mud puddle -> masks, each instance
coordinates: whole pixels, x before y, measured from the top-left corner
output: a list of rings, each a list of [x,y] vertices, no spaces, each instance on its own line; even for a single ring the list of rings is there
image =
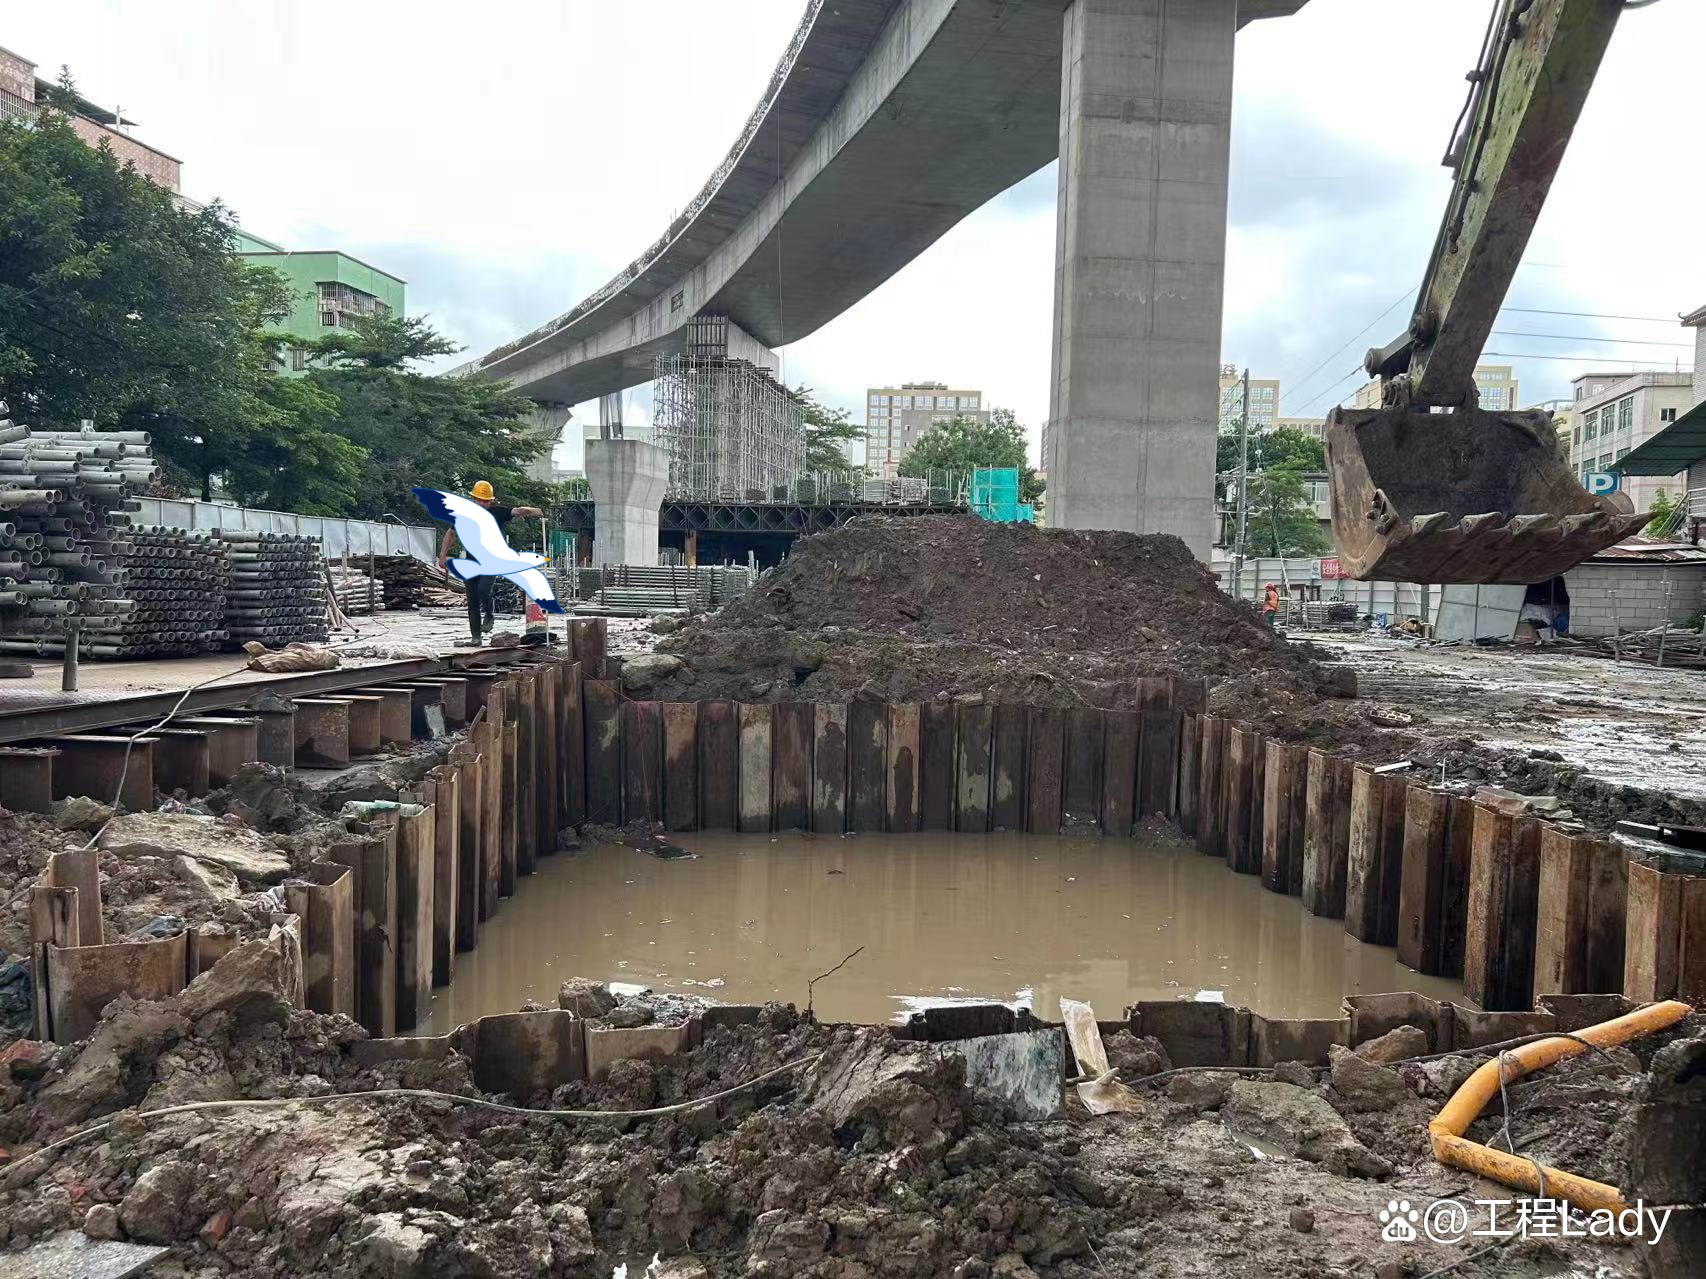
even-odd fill
[[[826,1019],[884,1023],[936,1002],[997,1000],[1031,1006],[1053,1019],[1061,994],[1090,1001],[1108,1018],[1137,998],[1219,998],[1275,1016],[1334,1017],[1345,993],[1413,990],[1437,997],[1462,997],[1457,983],[1423,976],[1397,963],[1392,950],[1358,943],[1335,921],[1311,918],[1294,898],[1279,896],[1190,848],[1133,841],[933,834],[902,836],[819,837],[692,834],[678,837],[698,858],[667,861],[612,845],[544,860],[483,931],[478,951],[458,957],[455,980],[433,998],[433,1033],[531,999],[552,1005],[560,982],[577,975],[728,1002],[806,1001],[808,981],[862,946],[864,951],[815,988],[816,1011]]]

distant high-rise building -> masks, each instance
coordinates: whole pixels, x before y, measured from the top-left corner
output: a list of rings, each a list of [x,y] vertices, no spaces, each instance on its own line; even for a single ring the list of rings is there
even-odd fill
[[[867,392],[866,465],[873,475],[893,478],[910,449],[935,426],[961,416],[986,422],[988,415],[983,409],[983,393],[979,390],[951,387],[941,382],[915,382],[893,387],[872,388]]]
[[[1251,377],[1250,382],[1250,428],[1253,432],[1276,429],[1280,397],[1280,380]],[[1219,428],[1223,431],[1236,430],[1243,412],[1243,392],[1242,371],[1235,365],[1222,365],[1220,376],[1220,397]]]
[[[1518,384],[1513,366],[1504,365],[1477,365],[1474,375],[1481,409],[1492,411],[1510,411],[1518,407]],[[1378,408],[1382,406],[1382,393],[1380,379],[1374,379],[1361,387],[1354,395],[1351,407],[1359,409]]]
[[[1287,429],[1294,430],[1316,439],[1324,439],[1325,418],[1278,417],[1276,421],[1276,429]]]

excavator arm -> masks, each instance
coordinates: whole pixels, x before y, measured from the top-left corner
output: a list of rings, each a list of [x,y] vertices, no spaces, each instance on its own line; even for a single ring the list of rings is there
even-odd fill
[[[1633,532],[1645,522],[1585,493],[1559,453],[1552,418],[1541,412],[1482,412],[1473,374],[1542,209],[1626,0],[1497,0],[1466,111],[1445,161],[1455,169],[1455,181],[1409,328],[1398,340],[1367,355],[1367,372],[1381,380],[1383,405],[1377,410],[1334,410],[1326,429],[1330,476],[1334,491],[1334,531],[1345,570],[1355,577],[1422,582],[1533,582],[1547,579]]]

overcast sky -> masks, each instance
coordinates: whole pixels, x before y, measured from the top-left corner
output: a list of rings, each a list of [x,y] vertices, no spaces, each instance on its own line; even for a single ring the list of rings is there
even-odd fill
[[[47,79],[68,62],[84,94],[140,121],[136,136],[181,158],[189,197],[225,200],[248,229],[296,249],[339,248],[407,278],[409,307],[479,354],[565,310],[650,244],[704,181],[736,136],[801,14],[803,0],[406,0],[58,0],[0,8],[0,44],[36,61]],[[1318,416],[1354,390],[1362,351],[1401,332],[1449,190],[1442,155],[1485,24],[1490,0],[1315,0],[1296,18],[1252,24],[1239,38],[1223,359],[1281,379],[1284,415]],[[1569,394],[1568,379],[1589,369],[1689,367],[1692,336],[1673,317],[1706,304],[1706,166],[1700,163],[1701,112],[1690,103],[1706,38],[1706,3],[1665,0],[1626,15],[1510,298],[1512,307],[1636,317],[1613,319],[1506,313],[1498,334],[1488,350],[1551,357],[1514,360],[1525,404]],[[980,388],[1037,432],[1048,408],[1055,179],[1052,165],[974,214],[852,311],[784,351],[786,377],[861,415],[864,387],[921,378]]]

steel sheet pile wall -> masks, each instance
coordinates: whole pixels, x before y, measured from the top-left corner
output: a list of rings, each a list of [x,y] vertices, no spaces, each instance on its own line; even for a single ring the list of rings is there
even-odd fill
[[[253,640],[272,646],[298,641],[323,642],[328,636],[326,581],[318,538],[266,533],[226,532],[220,535],[226,546],[230,569],[226,594],[225,625],[233,644]]]
[[[0,614],[5,630],[0,651],[53,655],[63,650],[69,624],[93,633],[85,651],[92,656],[124,656],[126,646],[108,624],[135,610],[126,593],[130,495],[159,476],[144,432],[42,431],[16,424],[0,410],[0,591]]]
[[[351,1013],[377,1037],[413,1026],[488,918],[557,845],[557,832],[583,822],[659,821],[671,829],[807,830],[825,835],[865,831],[1094,829],[1128,838],[1146,817],[1175,818],[1200,848],[1319,915],[1345,917],[1347,932],[1398,947],[1399,958],[1426,973],[1463,977],[1470,1002],[1442,1005],[1413,994],[1347,996],[1347,1017],[1283,1021],[1213,1003],[1143,1001],[1129,1010],[1134,1032],[1159,1036],[1177,1064],[1261,1064],[1324,1059],[1330,1045],[1359,1043],[1403,1023],[1423,1026],[1437,1051],[1598,1019],[1607,1000],[1706,999],[1706,877],[1630,861],[1619,844],[1539,819],[1505,794],[1443,790],[1415,775],[1304,749],[1207,714],[1198,681],[1147,680],[1138,712],[956,704],[661,703],[624,701],[601,619],[572,621],[568,660],[456,669],[438,678],[295,704],[299,740],[315,709],[338,708],[343,740],[355,740],[354,704],[397,696],[395,735],[408,731],[402,717],[434,704],[469,733],[395,812],[379,813],[331,850],[332,864],[286,889],[301,937],[308,1007]],[[131,988],[124,945],[97,950],[99,911],[90,912],[93,859],[60,858],[32,901],[35,951],[56,1036],[85,1032],[99,1003]],[[595,1074],[627,1040],[599,1040],[554,1011],[485,1019],[461,1034],[483,1086],[534,1067],[521,1048]],[[186,948],[158,960],[167,979],[190,980],[213,959],[214,941],[192,936]],[[909,1033],[949,1039],[960,1035],[935,1010]],[[965,1025],[1013,1017],[1010,1009],[954,1010]],[[361,1053],[416,1052],[373,1045]]]

